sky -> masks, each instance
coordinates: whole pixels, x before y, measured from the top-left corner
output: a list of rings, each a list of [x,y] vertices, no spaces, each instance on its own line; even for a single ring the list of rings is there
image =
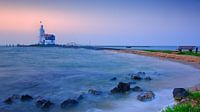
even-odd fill
[[[75,42],[82,45],[200,45],[200,0],[0,0],[0,45],[11,44],[34,44],[39,42],[39,35],[40,21],[43,22],[46,33],[55,34],[56,38],[56,43],[61,44],[65,44],[71,42]]]

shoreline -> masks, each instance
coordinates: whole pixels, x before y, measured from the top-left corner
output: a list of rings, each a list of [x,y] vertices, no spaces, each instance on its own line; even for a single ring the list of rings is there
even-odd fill
[[[200,69],[200,57],[194,56],[184,55],[172,54],[160,52],[151,52],[140,50],[135,50],[119,49],[106,49],[106,50],[119,53],[123,53],[134,54],[146,56],[155,57],[157,58],[169,60],[169,61],[178,62],[183,64],[192,66],[198,69]]]

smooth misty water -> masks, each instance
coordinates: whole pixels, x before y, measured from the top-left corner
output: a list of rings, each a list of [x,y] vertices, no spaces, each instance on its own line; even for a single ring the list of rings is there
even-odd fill
[[[7,105],[3,103],[3,100],[14,94],[29,94],[35,97],[41,96],[54,102],[56,104],[48,112],[123,112],[155,112],[160,110],[165,106],[173,102],[172,94],[172,89],[175,87],[188,87],[199,83],[200,77],[200,70],[194,68],[190,66],[174,62],[163,60],[156,58],[141,56],[130,54],[122,54],[105,51],[98,51],[82,49],[51,48],[11,48],[1,47],[0,50],[0,104],[0,111],[17,112],[40,112],[44,111],[39,109],[35,106],[35,100],[28,102],[15,101],[12,105]],[[130,76],[127,74],[139,72],[140,71],[145,72],[154,79],[151,81],[143,81],[137,82],[137,84],[131,86],[140,86],[146,90],[153,90],[157,96],[153,101],[147,102],[139,102],[136,98],[139,93],[134,92],[126,95],[112,95],[108,93],[112,88],[116,86],[119,81],[130,82]],[[87,93],[88,89],[94,89],[103,91],[103,94],[99,96],[95,96],[87,94],[77,107],[69,110],[61,110],[59,104],[63,101],[69,98],[75,98],[83,93]],[[108,81],[114,77],[118,77],[118,81]]]

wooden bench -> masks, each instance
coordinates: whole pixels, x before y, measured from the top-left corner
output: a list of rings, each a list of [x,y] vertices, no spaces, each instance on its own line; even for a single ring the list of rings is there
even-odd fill
[[[178,49],[179,52],[182,52],[182,50],[187,50],[191,52],[195,49],[196,54],[198,51],[198,47],[194,46],[179,46]]]

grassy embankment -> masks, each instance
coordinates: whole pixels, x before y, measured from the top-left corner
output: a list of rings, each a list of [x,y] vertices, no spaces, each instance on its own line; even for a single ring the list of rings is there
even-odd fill
[[[167,107],[166,110],[162,111],[165,112],[200,112],[200,92],[190,92],[189,96],[187,97],[188,99],[189,100],[183,103],[179,104],[178,104],[172,107]]]
[[[196,56],[200,56],[200,52],[197,53],[193,52],[185,51],[181,52],[169,50],[145,50],[143,51],[154,52],[158,52],[167,53],[171,54],[171,53],[175,54],[184,55]]]

